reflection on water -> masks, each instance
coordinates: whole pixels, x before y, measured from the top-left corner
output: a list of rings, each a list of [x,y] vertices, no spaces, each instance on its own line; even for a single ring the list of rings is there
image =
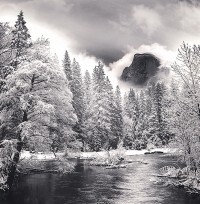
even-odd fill
[[[165,155],[144,155],[142,156],[136,156],[130,157],[130,159],[144,161],[149,164],[146,164],[139,162],[130,163],[126,169],[106,169],[102,167],[90,167],[83,163],[77,165],[74,173],[62,176],[54,174],[37,174],[24,176],[20,178],[16,190],[10,194],[6,200],[0,202],[2,204],[91,204],[168,204],[200,204],[200,198],[191,197],[186,193],[184,191],[171,186],[166,186],[165,183],[157,179],[156,175],[161,167],[165,165],[176,165],[176,159]]]

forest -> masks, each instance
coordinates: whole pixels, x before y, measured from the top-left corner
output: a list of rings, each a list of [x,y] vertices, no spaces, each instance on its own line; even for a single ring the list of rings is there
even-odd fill
[[[200,46],[183,43],[178,50],[177,60],[171,66],[171,72],[170,79],[154,81],[150,80],[145,88],[136,89],[132,87],[123,96],[119,86],[114,87],[105,73],[103,62],[99,61],[91,74],[88,70],[82,75],[81,68],[76,59],[71,59],[67,49],[61,66],[57,56],[51,52],[49,40],[43,37],[33,42],[21,10],[13,27],[8,23],[0,23],[0,189],[6,190],[12,187],[21,152],[25,150],[35,152],[62,152],[71,149],[84,152],[99,151],[109,151],[121,147],[125,149],[136,150],[147,149],[155,147],[172,146],[179,149],[186,165],[188,172],[194,172],[196,177],[199,178],[200,166],[200,124]]]

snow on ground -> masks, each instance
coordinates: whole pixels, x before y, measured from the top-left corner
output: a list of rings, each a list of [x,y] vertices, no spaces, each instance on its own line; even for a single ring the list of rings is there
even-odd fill
[[[148,152],[156,152],[171,153],[173,154],[177,152],[177,149],[173,148],[174,149],[170,148],[155,148],[151,150],[124,150],[123,153],[127,156],[142,155]],[[98,156],[107,156],[107,152],[105,151],[101,151],[103,152],[82,152],[80,156],[82,158],[94,158]],[[116,153],[116,150],[111,150],[110,153],[113,154],[111,153]]]
[[[116,153],[120,154],[120,151],[122,151],[121,153],[124,155],[131,156],[138,155],[142,155],[148,152],[158,152],[169,153],[173,154],[177,152],[177,149],[173,148],[154,148],[156,149],[146,150],[112,150],[111,149],[110,154],[114,154]],[[36,153],[31,153],[28,151],[23,151],[20,158],[23,159],[27,159],[46,160],[51,160],[55,159],[55,157],[53,153],[44,153],[40,152]],[[79,157],[85,159],[90,158],[94,158],[107,156],[107,152],[105,151],[101,151],[103,152],[83,152],[75,154],[71,157]],[[64,156],[65,153],[56,153],[57,156]]]
[[[41,152],[35,153],[31,153],[28,151],[22,151],[20,158],[21,159],[29,159],[44,160],[50,160],[55,159],[55,157],[53,153],[45,153]],[[65,154],[63,153],[56,153],[56,156],[62,156]]]

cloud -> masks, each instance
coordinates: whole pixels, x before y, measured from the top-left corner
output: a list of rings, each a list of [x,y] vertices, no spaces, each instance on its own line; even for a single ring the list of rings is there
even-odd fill
[[[94,67],[97,65],[98,61],[95,57],[88,56],[86,53],[79,53],[78,55],[70,56],[71,57],[77,58],[76,59],[79,63],[81,67],[82,73],[84,75],[86,70],[87,70],[91,73],[89,74],[92,74]]]
[[[165,46],[163,46],[157,43],[153,43],[155,44],[147,45],[142,45],[136,49],[132,47],[129,47],[129,52],[122,57],[122,58],[117,61],[113,63],[109,64],[110,69],[110,73],[109,71],[108,74],[112,79],[115,85],[119,83],[124,92],[132,86],[132,84],[128,84],[127,82],[122,82],[120,79],[120,77],[125,67],[129,67],[132,62],[135,54],[138,53],[140,54],[145,53],[150,53],[154,55],[160,59],[161,61],[161,66],[166,67],[170,67],[170,66],[176,59],[176,57],[177,53],[170,50]]]
[[[193,5],[199,5],[200,1],[199,3],[199,0],[178,0],[181,2],[186,2]]]
[[[162,24],[160,15],[154,10],[150,8],[146,7],[143,5],[138,5],[133,7],[133,19],[136,24],[141,28],[143,32],[147,34],[149,36],[150,36],[155,33],[154,32],[160,28]]]
[[[79,55],[79,53],[84,53],[84,55],[97,59],[102,59],[107,65],[120,59],[129,52],[129,47],[136,48],[142,47],[142,45],[151,45],[156,43],[162,46],[156,49],[167,46],[168,49],[175,52],[182,42],[182,41],[199,44],[200,42],[199,34],[200,30],[200,8],[194,4],[189,4],[185,2],[177,3],[177,0],[170,0],[166,1],[154,0],[149,1],[145,0],[128,0],[124,1],[118,0],[75,0],[0,0],[0,19],[8,21],[13,25],[21,8],[25,15],[25,19],[34,39],[43,35],[50,39],[54,51],[58,53],[59,57],[62,58],[66,48],[73,55]]]
[[[160,59],[161,61],[161,65],[164,66],[168,66],[168,67],[175,61],[177,53],[170,50],[165,46],[160,45],[157,43],[153,43],[155,44],[147,45],[142,45],[138,48],[136,49],[132,47],[129,48],[129,52],[122,57],[122,58],[117,61],[113,63],[109,64],[109,66],[116,77],[120,77],[124,68],[128,66],[132,63],[134,55],[137,53],[141,54],[144,53],[150,53],[154,55]]]

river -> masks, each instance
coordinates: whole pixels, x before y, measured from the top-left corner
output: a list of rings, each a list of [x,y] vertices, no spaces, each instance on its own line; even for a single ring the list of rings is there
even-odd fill
[[[16,188],[5,200],[0,202],[2,204],[200,204],[200,198],[191,196],[182,189],[179,189],[167,184],[155,176],[160,173],[158,169],[166,165],[179,165],[175,157],[164,154],[160,154],[158,155],[149,155],[131,156],[128,160],[138,161],[140,162],[134,162],[128,165],[127,169],[106,169],[102,167],[92,167],[87,165],[87,162],[82,162],[77,165],[74,172],[68,175],[46,174],[34,174],[20,177]]]

